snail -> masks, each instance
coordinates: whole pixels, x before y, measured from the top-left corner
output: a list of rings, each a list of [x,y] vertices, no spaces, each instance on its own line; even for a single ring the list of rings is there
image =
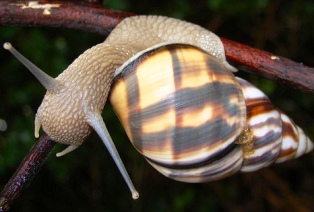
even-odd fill
[[[134,147],[145,157],[150,164],[164,175],[176,180],[186,182],[205,182],[220,179],[239,171],[254,171],[276,162],[280,162],[297,157],[312,150],[313,146],[309,138],[305,136],[303,130],[294,124],[292,120],[273,106],[268,98],[262,92],[246,81],[235,77],[233,73],[238,71],[226,61],[223,45],[218,36],[199,26],[180,20],[159,16],[134,16],[123,20],[111,33],[104,42],[87,50],[74,61],[67,69],[54,79],[43,72],[14,49],[11,44],[5,42],[4,47],[12,52],[37,78],[47,90],[45,97],[37,112],[35,120],[35,137],[39,136],[40,126],[55,141],[69,146],[56,156],[62,156],[74,150],[81,145],[94,128],[109,151],[131,191],[133,199],[137,199],[139,195],[130,179],[103,121],[101,113],[108,98]]]

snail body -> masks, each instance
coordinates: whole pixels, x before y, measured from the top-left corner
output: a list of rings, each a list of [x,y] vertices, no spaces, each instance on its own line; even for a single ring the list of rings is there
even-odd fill
[[[9,50],[23,62],[48,90],[37,112],[35,120],[35,136],[38,137],[40,126],[55,141],[70,146],[56,156],[61,156],[77,148],[83,142],[93,129],[98,133],[114,160],[127,183],[135,199],[139,197],[126,171],[103,121],[101,114],[110,92],[110,100],[130,139],[136,149],[140,151],[153,166],[163,174],[177,180],[188,182],[203,182],[223,178],[240,170],[249,171],[264,167],[275,161],[277,157],[288,159],[296,157],[311,150],[313,146],[302,130],[270,104],[266,109],[252,98],[252,89],[256,93],[262,93],[248,83],[234,77],[232,73],[237,70],[226,62],[223,44],[216,35],[199,26],[171,18],[156,16],[135,16],[124,20],[116,27],[104,42],[87,50],[81,55],[62,73],[55,79],[50,77],[35,67],[15,50],[10,44],[5,44],[5,48]],[[292,128],[294,132],[292,146],[296,151],[287,156],[282,150],[287,146],[282,138],[284,128]],[[266,120],[267,124],[256,122],[256,115],[269,110],[275,111]],[[275,139],[275,144],[263,138],[262,134]],[[268,128],[269,120],[277,119],[272,125],[276,129]],[[270,151],[263,154],[260,149]],[[300,136],[302,145],[297,144]],[[260,97],[269,101],[266,96]],[[264,128],[269,129],[265,134]],[[256,162],[258,157],[263,159]],[[302,146],[299,150],[296,146]]]

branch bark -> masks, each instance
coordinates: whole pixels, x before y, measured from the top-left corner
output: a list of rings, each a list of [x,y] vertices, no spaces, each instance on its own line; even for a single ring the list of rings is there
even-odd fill
[[[98,4],[86,4],[80,3],[80,4],[68,2],[56,2],[42,3],[27,2],[13,3],[9,1],[0,2],[0,25],[10,25],[34,27],[53,27],[75,29],[88,32],[95,33],[107,36],[117,24],[121,22],[125,18],[136,14],[124,12],[108,9],[98,6]]]
[[[272,80],[289,86],[290,87],[303,92],[306,93],[314,94],[314,68],[308,67],[301,63],[297,63],[293,61],[283,57],[261,50],[253,48],[249,46],[225,39],[226,38],[221,38],[225,48],[227,60],[236,67],[240,70],[255,74]]]
[[[125,18],[136,14],[133,13],[117,11],[97,6],[99,4],[81,4],[66,2],[53,3],[53,1],[48,3],[13,3],[8,1],[0,2],[0,25],[12,25],[38,27],[41,26],[77,29],[83,31],[100,34],[106,36],[111,32],[113,28]],[[314,69],[303,65],[282,57],[232,41],[222,38],[222,41],[225,47],[227,60],[240,70],[248,72],[285,84],[294,89],[307,93],[314,94]]]
[[[0,195],[0,212],[4,212],[9,210],[10,205],[16,200],[23,190],[27,188],[42,166],[50,154],[54,147],[56,143],[52,140],[44,133],[39,139],[37,143],[33,146],[16,171],[4,188]]]
[[[91,7],[84,4],[64,3],[35,4],[27,3],[14,3],[6,1],[7,2],[0,2],[0,25],[7,25],[30,26],[44,26],[66,28],[77,29],[107,36],[115,26],[125,18],[136,14],[125,12],[117,11],[95,6]],[[227,59],[234,65],[241,70],[253,73],[278,82],[286,84],[291,87],[300,91],[313,94],[314,92],[314,69],[307,67],[302,64],[294,62],[283,57],[273,55],[273,54],[260,50],[232,41],[226,39],[222,39],[226,50]]]

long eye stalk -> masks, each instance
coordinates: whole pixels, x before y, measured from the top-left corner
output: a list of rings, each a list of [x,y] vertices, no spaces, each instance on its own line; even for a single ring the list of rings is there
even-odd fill
[[[134,199],[138,199],[139,198],[139,194],[136,190],[128,174],[113,142],[108,132],[105,124],[100,114],[96,113],[88,113],[87,116],[89,124],[91,125],[100,137],[112,157],[129,188],[132,194],[132,198]]]
[[[51,77],[44,72],[36,66],[21,54],[8,42],[4,43],[3,47],[11,52],[20,62],[26,66],[29,70],[40,82],[48,91],[57,92],[59,92],[58,91],[60,87],[60,83],[55,79]]]

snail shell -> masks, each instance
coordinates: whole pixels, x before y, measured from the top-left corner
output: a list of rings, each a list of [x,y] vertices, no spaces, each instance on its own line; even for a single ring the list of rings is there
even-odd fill
[[[290,119],[276,109],[262,92],[246,81],[235,77],[219,60],[200,49],[190,45],[174,44],[159,47],[150,50],[127,62],[127,66],[117,75],[111,88],[110,101],[132,143],[139,152],[144,155],[150,164],[163,174],[178,181],[191,182],[205,182],[223,178],[240,170],[245,172],[259,169],[275,162],[279,162],[296,157],[312,149],[313,145]],[[237,139],[246,140],[240,144]]]

